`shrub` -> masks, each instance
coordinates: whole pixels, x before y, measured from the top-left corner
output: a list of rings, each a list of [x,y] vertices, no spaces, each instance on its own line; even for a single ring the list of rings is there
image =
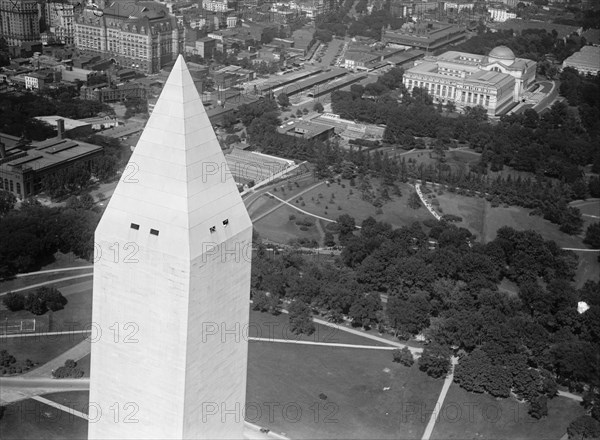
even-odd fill
[[[393,351],[393,361],[400,363],[410,368],[415,362],[412,354],[408,348],[405,347],[401,349],[397,349]]]
[[[289,221],[294,221],[296,218],[297,217],[293,214],[290,214],[289,217]]]
[[[13,312],[23,310],[25,305],[25,299],[22,294],[14,292],[8,292],[3,299],[3,303],[9,310]]]

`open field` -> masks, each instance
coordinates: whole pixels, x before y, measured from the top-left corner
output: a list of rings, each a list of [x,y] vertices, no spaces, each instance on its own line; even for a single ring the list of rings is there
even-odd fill
[[[267,241],[286,244],[291,240],[296,238],[301,239],[315,240],[321,242],[322,238],[317,225],[317,219],[305,215],[288,206],[283,205],[270,214],[258,221],[254,222],[254,227],[261,237]],[[299,226],[295,224],[296,221],[305,219],[303,218],[308,217],[313,224],[305,231],[301,230]],[[269,207],[268,209],[275,207],[280,202],[268,198],[263,206]],[[294,215],[296,219],[290,221],[290,215]]]
[[[419,420],[408,423],[402,423],[403,406],[413,402],[433,406],[441,389],[442,381],[429,378],[415,366],[408,368],[392,362],[390,353],[370,350],[301,346],[257,342],[250,345],[249,355],[247,401],[253,403],[247,413],[247,420],[295,439],[310,438],[350,438],[355,439],[420,438],[426,425]],[[266,402],[275,402],[274,416],[270,422]],[[319,398],[321,392],[327,396],[326,401]],[[384,387],[391,388],[384,392]]]
[[[389,223],[396,228],[409,225],[416,221],[421,221],[432,218],[424,206],[416,210],[408,207],[408,200],[410,195],[415,189],[408,184],[399,184],[403,196],[390,194],[392,200],[385,203],[381,209],[382,213],[377,214],[377,208],[361,198],[361,192],[358,188],[358,181],[356,187],[351,187],[348,180],[341,179],[341,184],[331,183],[329,187],[325,186],[314,189],[303,195],[304,206],[299,206],[310,213],[336,220],[341,214],[348,214],[356,219],[356,224],[360,225],[367,217],[372,216],[378,221],[383,221]],[[373,178],[372,183],[374,189],[380,185]],[[324,207],[328,206],[326,215]],[[341,188],[342,183],[346,188]],[[341,209],[337,209],[338,205]]]
[[[479,162],[481,154],[467,149],[461,150],[445,151],[445,164],[449,165],[454,170],[463,169],[467,171],[469,165],[473,165]],[[438,162],[437,156],[431,149],[420,149],[414,151],[401,153],[401,158],[409,162],[409,159],[415,162],[415,166],[417,169],[421,163],[425,166],[432,165],[436,165]]]
[[[80,439],[87,438],[87,421],[45,404],[32,399],[28,399],[6,406],[3,417],[0,421],[0,437],[4,440],[45,439]]]
[[[565,398],[556,397],[548,401],[548,416],[540,420],[533,419],[527,413],[527,404],[519,403],[514,398],[496,399],[486,394],[468,393],[456,384],[452,384],[447,395],[431,438],[436,439],[527,439],[538,440],[560,439],[571,421],[585,412],[578,402]]]

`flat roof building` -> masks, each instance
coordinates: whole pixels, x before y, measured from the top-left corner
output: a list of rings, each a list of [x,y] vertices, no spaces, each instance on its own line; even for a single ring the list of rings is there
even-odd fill
[[[278,127],[278,132],[289,136],[298,137],[307,140],[311,140],[315,139],[324,141],[330,138],[334,133],[334,128],[329,126],[314,123],[302,119],[286,121],[285,123]]]
[[[41,181],[44,177],[58,172],[79,163],[83,163],[90,168],[92,161],[103,154],[103,148],[99,146],[58,136],[58,137],[35,143],[27,150],[20,148],[12,142],[5,142],[12,140],[6,135],[0,133],[0,189],[13,193],[17,198],[22,199],[35,195],[42,189]]]
[[[409,69],[404,73],[403,82],[410,92],[415,87],[425,88],[436,102],[453,102],[459,110],[468,107],[483,106],[490,116],[500,115],[508,109],[512,103],[519,101],[526,90],[535,81],[536,65],[534,61],[515,57],[514,53],[507,46],[498,46],[491,51],[488,56],[452,51],[446,52],[436,57],[426,57],[422,60],[415,62],[415,66]]]
[[[572,67],[582,74],[586,74],[597,75],[600,70],[600,47],[596,46],[584,46],[578,51],[563,61],[562,67]]]
[[[412,23],[405,23],[400,29],[394,30],[389,29],[384,31],[382,39],[382,43],[392,44],[420,49],[430,52],[451,44],[459,42],[466,38],[466,33],[465,29],[459,26],[439,23],[429,23],[421,22],[416,24]]]

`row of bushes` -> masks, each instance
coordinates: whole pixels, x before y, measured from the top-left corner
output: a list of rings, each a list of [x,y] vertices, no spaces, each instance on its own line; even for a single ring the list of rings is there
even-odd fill
[[[35,291],[25,295],[20,293],[10,292],[4,297],[3,302],[8,309],[13,312],[22,310],[26,310],[36,315],[42,315],[49,310],[56,311],[63,309],[68,302],[66,298],[61,294],[59,290],[53,287],[40,287]]]

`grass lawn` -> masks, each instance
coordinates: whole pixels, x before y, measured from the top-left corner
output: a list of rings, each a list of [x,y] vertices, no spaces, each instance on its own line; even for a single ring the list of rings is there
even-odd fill
[[[0,350],[6,350],[18,360],[22,360],[29,359],[39,366],[53,359],[78,344],[86,338],[87,334],[77,334],[73,335],[34,336],[31,337],[13,338],[4,338],[0,339]]]
[[[585,412],[579,403],[567,398],[555,397],[548,402],[548,416],[540,420],[533,419],[527,413],[527,404],[522,404],[511,398],[505,399],[497,399],[485,394],[468,393],[456,384],[452,384],[447,395],[431,438],[436,439],[535,439],[557,439],[561,438],[570,422]]]
[[[250,324],[248,334],[251,337],[257,337],[273,339],[284,339],[289,340],[321,342],[379,346],[388,346],[387,344],[346,332],[340,329],[326,326],[321,324],[315,323],[315,332],[311,335],[297,335],[291,332],[289,328],[289,314],[274,315],[251,310],[250,313]],[[371,331],[371,334],[377,335],[376,331]]]
[[[378,221],[383,221],[389,223],[396,228],[409,225],[416,221],[421,221],[433,218],[424,207],[415,210],[408,207],[408,200],[414,188],[407,184],[399,184],[402,193],[400,197],[390,193],[391,200],[384,204],[382,208],[383,213],[377,214],[377,208],[361,198],[361,191],[356,187],[351,187],[348,180],[341,179],[341,184],[335,183],[317,188],[308,192],[302,196],[306,206],[300,207],[308,212],[335,220],[342,214],[347,214],[355,218],[358,226],[370,215]],[[379,183],[374,179],[370,179],[374,189],[379,187]],[[328,206],[326,215],[324,207]],[[346,188],[341,188],[342,183]],[[337,209],[338,205],[341,209]]]
[[[432,379],[419,371],[416,365],[410,368],[393,363],[389,351],[303,346],[298,345],[255,342],[249,346],[249,359],[246,420],[295,439],[310,438],[335,438],[372,439],[395,438],[412,439],[421,437],[426,424],[419,420],[405,420],[404,416],[409,405],[433,407],[444,382]],[[275,401],[273,415],[270,421],[267,403]],[[319,398],[321,392],[327,396],[327,401]]]
[[[3,440],[44,439],[80,439],[87,438],[88,422],[80,418],[32,399],[28,399],[5,406],[4,414],[0,422],[0,436]]]
[[[317,219],[303,214],[286,205],[284,205],[279,208],[267,216],[254,223],[254,227],[261,237],[269,241],[286,244],[292,239],[296,238],[301,239],[315,240],[320,243],[322,240],[316,223]],[[299,226],[294,223],[298,220],[302,220],[306,217],[309,218],[314,225],[309,227],[307,231],[302,231]],[[270,208],[280,203],[273,200],[269,200]],[[296,220],[290,220],[291,215],[295,216]]]

